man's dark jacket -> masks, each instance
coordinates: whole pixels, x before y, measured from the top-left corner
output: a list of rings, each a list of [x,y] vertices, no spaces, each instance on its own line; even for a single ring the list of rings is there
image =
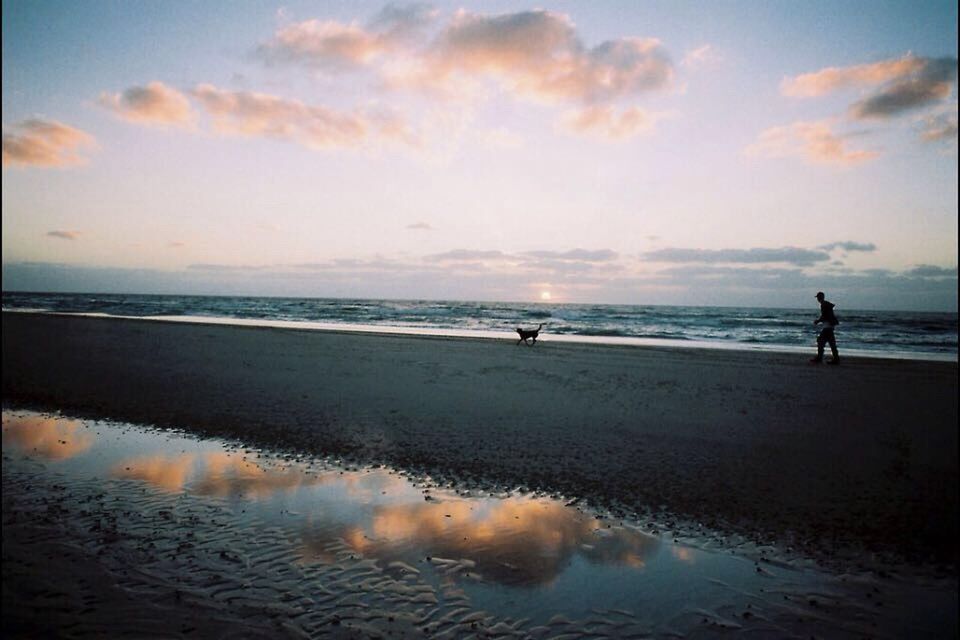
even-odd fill
[[[817,322],[822,322],[830,326],[835,326],[839,324],[839,321],[835,315],[833,310],[835,305],[829,301],[823,300],[820,305],[821,307],[821,315]]]

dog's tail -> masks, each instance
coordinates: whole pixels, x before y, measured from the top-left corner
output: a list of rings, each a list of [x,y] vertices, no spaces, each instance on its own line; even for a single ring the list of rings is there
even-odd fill
[[[540,331],[542,329],[543,325],[543,323],[540,323],[538,327],[537,331]]]

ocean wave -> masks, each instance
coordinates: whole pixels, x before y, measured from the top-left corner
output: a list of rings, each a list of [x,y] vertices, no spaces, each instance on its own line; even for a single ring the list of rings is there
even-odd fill
[[[631,337],[660,339],[671,340],[686,341],[695,340],[696,338],[685,334],[665,332],[654,332],[652,333],[632,333],[628,335]]]
[[[574,329],[573,333],[584,336],[607,337],[636,337],[636,334],[635,334],[618,329],[582,329],[578,330]]]
[[[3,292],[2,309],[129,316],[189,316],[384,326],[512,333],[517,326],[531,327],[544,322],[543,336],[552,334],[604,338],[630,338],[699,341],[734,344],[792,345],[811,344],[818,330],[810,324],[816,309],[669,307],[619,305],[545,304],[336,299],[231,297]],[[931,352],[957,354],[958,321],[956,313],[863,312],[844,312],[838,333],[841,349],[914,353]]]

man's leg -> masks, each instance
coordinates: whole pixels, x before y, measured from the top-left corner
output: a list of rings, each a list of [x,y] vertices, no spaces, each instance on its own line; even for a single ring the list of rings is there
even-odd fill
[[[824,332],[828,332],[826,339],[830,346],[834,362],[839,360],[838,350],[835,337],[835,333],[833,327],[824,330]]]
[[[821,361],[823,357],[826,340],[825,334],[826,332],[826,327],[818,333],[817,340],[817,356],[812,360],[817,362]]]

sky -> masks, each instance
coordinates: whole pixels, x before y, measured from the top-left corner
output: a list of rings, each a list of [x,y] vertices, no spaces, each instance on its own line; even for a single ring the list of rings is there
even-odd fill
[[[844,308],[957,311],[957,4],[951,2],[757,2],[466,2],[423,4],[348,2],[3,2],[2,83],[3,141],[2,285],[4,290],[391,298],[804,307],[819,289]]]

